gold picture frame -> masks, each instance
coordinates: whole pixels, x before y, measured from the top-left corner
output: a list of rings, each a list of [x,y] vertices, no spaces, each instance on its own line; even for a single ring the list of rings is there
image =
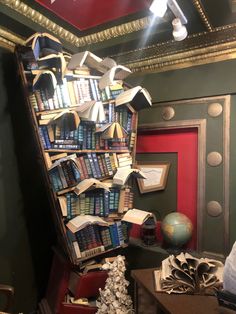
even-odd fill
[[[164,190],[166,186],[169,170],[170,166],[170,162],[142,162],[140,161],[136,166],[138,169],[142,171],[147,178],[145,179],[137,179],[138,184],[139,188],[141,194],[160,190]]]

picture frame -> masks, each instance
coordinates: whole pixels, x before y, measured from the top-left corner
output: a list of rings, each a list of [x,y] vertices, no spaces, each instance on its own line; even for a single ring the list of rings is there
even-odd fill
[[[147,178],[145,179],[137,179],[139,190],[141,194],[147,193],[160,190],[164,190],[166,186],[169,170],[170,166],[170,162],[161,162],[155,161],[151,162],[146,162],[140,161],[136,166],[138,169],[142,171]]]

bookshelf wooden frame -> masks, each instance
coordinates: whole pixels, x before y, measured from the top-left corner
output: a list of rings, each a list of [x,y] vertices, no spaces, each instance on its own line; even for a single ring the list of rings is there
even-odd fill
[[[135,133],[135,137],[132,149],[121,149],[117,150],[109,149],[85,149],[81,150],[75,149],[45,149],[41,140],[39,130],[38,119],[41,114],[57,113],[63,110],[65,108],[39,111],[35,111],[30,100],[30,94],[28,88],[28,83],[26,75],[29,74],[24,69],[23,63],[21,59],[21,47],[16,47],[16,51],[15,53],[17,61],[19,74],[21,78],[24,96],[25,96],[25,103],[31,124],[36,145],[38,149],[38,157],[40,161],[40,166],[42,170],[45,185],[47,189],[56,229],[58,237],[58,243],[68,257],[73,265],[77,265],[89,258],[92,258],[119,248],[128,246],[126,244],[117,246],[99,253],[96,253],[88,257],[76,258],[73,247],[66,234],[66,227],[63,219],[62,212],[58,199],[58,193],[53,190],[48,171],[50,166],[48,162],[50,155],[54,156],[54,154],[66,153],[71,154],[75,153],[79,155],[90,153],[102,154],[107,153],[115,154],[124,153],[130,153],[134,163],[135,152],[136,154],[137,122],[138,114],[134,111],[130,112],[134,117],[134,123],[131,132]],[[111,218],[114,221],[121,218],[120,214],[113,218],[111,214]],[[114,103],[114,100],[110,100],[102,103],[105,104]],[[69,109],[73,110],[77,107],[69,107]],[[127,106],[128,110],[131,111],[129,106]],[[76,75],[73,77],[82,77],[77,75]],[[89,76],[82,76],[85,77]]]

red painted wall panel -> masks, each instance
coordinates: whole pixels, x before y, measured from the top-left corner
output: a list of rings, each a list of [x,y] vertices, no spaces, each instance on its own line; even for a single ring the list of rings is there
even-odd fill
[[[190,128],[188,129],[180,129],[164,131],[156,131],[138,135],[137,146],[137,153],[163,153],[174,152],[178,154],[177,178],[177,211],[187,215],[191,220],[194,227],[194,231],[192,239],[188,245],[189,248],[196,248],[197,230],[197,184],[198,162],[198,134],[196,128]]]

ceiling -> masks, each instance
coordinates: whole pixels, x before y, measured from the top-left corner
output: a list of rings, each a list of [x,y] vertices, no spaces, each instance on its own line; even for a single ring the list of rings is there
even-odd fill
[[[3,45],[19,43],[36,31],[47,31],[53,34],[61,40],[66,50],[73,52],[89,50],[102,57],[107,56],[112,56],[124,64],[129,65],[135,72],[152,71],[164,71],[172,69],[228,59],[236,58],[236,0],[176,0],[188,20],[187,26],[188,36],[184,41],[174,42],[172,35],[172,22],[174,15],[169,8],[164,17],[158,19],[153,17],[149,10],[151,0],[43,0],[0,0],[0,41]]]

